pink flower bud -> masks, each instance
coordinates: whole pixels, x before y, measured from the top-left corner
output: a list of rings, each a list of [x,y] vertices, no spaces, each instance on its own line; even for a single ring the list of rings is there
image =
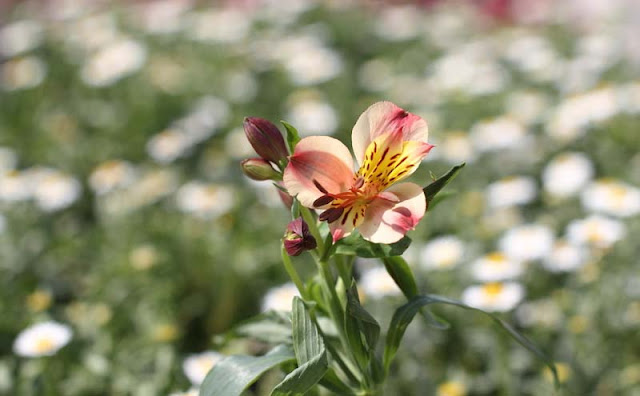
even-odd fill
[[[282,134],[278,128],[268,120],[255,117],[247,117],[244,121],[244,130],[248,140],[258,155],[264,159],[276,163],[288,156],[288,151]]]
[[[303,220],[301,216],[288,224],[284,239],[284,245],[287,252],[290,256],[297,256],[307,250],[315,249],[317,245],[315,238],[310,233],[308,225]]]
[[[261,158],[249,158],[251,159],[246,159],[241,162],[241,167],[244,174],[248,177],[254,180],[260,181],[267,180],[281,180],[281,175],[277,171],[273,169],[272,165],[267,161]]]

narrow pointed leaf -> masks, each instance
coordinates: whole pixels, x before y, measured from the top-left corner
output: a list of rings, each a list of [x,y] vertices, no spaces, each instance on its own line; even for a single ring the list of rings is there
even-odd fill
[[[328,370],[328,361],[324,343],[315,324],[311,319],[304,303],[300,298],[295,297],[293,302],[292,317],[293,338],[295,355],[298,363],[298,367],[287,375],[274,389],[271,394],[274,396],[281,396],[297,394],[303,394],[319,382]]]
[[[451,181],[455,178],[460,171],[465,165],[463,162],[462,164],[455,166],[451,169],[444,175],[434,181],[423,189],[426,199],[428,204],[430,204],[434,197]]]
[[[281,120],[280,122],[283,124],[286,130],[287,134],[287,143],[290,153],[293,153],[296,145],[300,140],[300,137],[298,132],[297,129],[290,124],[286,122]]]
[[[351,388],[340,379],[332,368],[329,368],[322,379],[320,380],[319,384],[335,394],[339,395],[350,396],[355,396],[355,394]]]
[[[200,388],[200,396],[240,396],[244,390],[253,383],[266,371],[283,363],[295,361],[295,357],[292,349],[288,346],[280,345],[265,355],[259,357],[238,355],[226,357],[216,364],[212,370],[208,373]]]
[[[391,362],[396,353],[402,338],[408,326],[416,314],[422,307],[430,304],[439,303],[457,306],[466,309],[480,312],[489,317],[506,331],[513,338],[519,343],[534,354],[550,368],[554,376],[554,380],[557,386],[558,384],[557,372],[553,361],[532,342],[527,338],[516,330],[510,325],[495,315],[467,305],[459,301],[436,295],[421,295],[413,298],[409,302],[397,309],[392,318],[387,336],[383,360],[385,373],[387,373]]]

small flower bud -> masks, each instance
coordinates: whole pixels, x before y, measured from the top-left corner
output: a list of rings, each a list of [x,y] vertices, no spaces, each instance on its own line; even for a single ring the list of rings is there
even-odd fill
[[[264,159],[272,162],[277,163],[282,159],[287,157],[288,151],[282,134],[278,128],[268,120],[255,117],[247,117],[244,121],[244,130],[248,140],[258,155]]]
[[[241,162],[241,167],[244,174],[248,177],[254,180],[260,181],[267,180],[280,180],[281,178],[280,174],[275,170],[269,162],[261,158],[249,158],[251,159],[246,159]]]
[[[310,233],[307,223],[303,221],[302,216],[289,223],[284,238],[284,246],[287,252],[291,256],[299,256],[303,251],[315,249],[317,245],[315,238]]]
[[[292,209],[291,208],[293,204],[293,197],[280,189],[276,189],[282,202],[285,206],[288,209]],[[282,182],[278,182],[277,184],[283,187],[284,189],[284,187]]]

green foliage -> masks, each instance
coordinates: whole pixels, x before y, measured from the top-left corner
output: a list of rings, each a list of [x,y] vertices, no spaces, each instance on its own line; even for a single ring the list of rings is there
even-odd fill
[[[397,256],[401,255],[411,244],[411,239],[407,236],[404,237],[396,243],[390,244],[379,244],[366,241],[359,233],[355,232],[351,234],[351,235],[340,240],[334,245],[333,249],[336,254],[349,255],[353,255],[365,258],[379,258]]]
[[[213,369],[208,373],[200,389],[200,396],[240,396],[244,390],[258,379],[267,370],[287,362],[294,361],[295,357],[292,349],[288,346],[281,345],[273,349],[262,357],[244,356],[230,356],[217,363]]]

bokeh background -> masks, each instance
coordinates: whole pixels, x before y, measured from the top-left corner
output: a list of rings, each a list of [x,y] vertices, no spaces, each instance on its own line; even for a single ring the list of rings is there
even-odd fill
[[[259,352],[262,347],[251,341],[233,341],[217,336],[264,309],[288,306],[291,295],[279,258],[279,241],[290,216],[271,184],[249,181],[239,170],[239,160],[256,155],[243,137],[242,122],[246,115],[289,121],[304,135],[332,135],[348,144],[356,117],[374,102],[387,99],[427,119],[434,148],[412,180],[424,184],[462,161],[468,165],[448,188],[448,195],[410,235],[415,241],[406,255],[424,291],[439,293],[499,312],[558,361],[561,379],[570,395],[640,395],[640,218],[640,6],[636,1],[590,0],[369,1],[257,0],[214,2],[171,0],[140,2],[53,0],[0,3],[0,394],[119,395],[162,395],[194,388],[215,355],[197,355],[210,349],[222,354]],[[385,395],[544,395],[552,393],[551,379],[541,364],[482,317],[448,308],[436,311],[452,323],[448,331],[435,330],[418,320],[410,326]],[[23,358],[14,345],[17,335],[30,325],[53,319],[73,331],[70,342],[51,357]],[[366,305],[384,325],[404,300],[373,261],[357,262]],[[249,392],[262,395],[280,374],[272,373]],[[313,267],[304,258],[295,262],[302,273],[311,273]]]

